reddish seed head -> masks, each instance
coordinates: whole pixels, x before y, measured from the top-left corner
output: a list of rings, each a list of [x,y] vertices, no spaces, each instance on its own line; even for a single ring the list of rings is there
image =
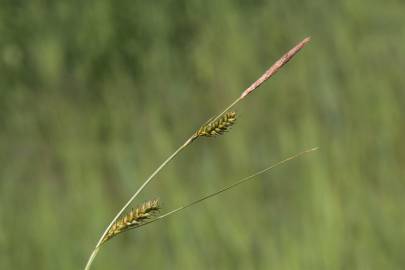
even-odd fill
[[[294,57],[305,45],[307,43],[310,41],[310,37],[307,37],[285,54],[268,69],[261,77],[248,88],[243,92],[240,98],[242,99],[254,90],[259,87],[262,83],[266,81]]]

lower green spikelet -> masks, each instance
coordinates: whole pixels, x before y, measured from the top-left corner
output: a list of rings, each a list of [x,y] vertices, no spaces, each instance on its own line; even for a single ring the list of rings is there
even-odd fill
[[[108,231],[101,243],[101,245],[113,237],[125,231],[139,226],[145,221],[151,217],[158,212],[160,208],[158,199],[154,199],[156,200],[151,200],[144,203],[138,207],[132,210],[120,219],[115,222]]]

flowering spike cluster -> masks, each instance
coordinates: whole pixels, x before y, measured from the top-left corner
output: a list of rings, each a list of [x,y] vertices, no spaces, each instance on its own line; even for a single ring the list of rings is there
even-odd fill
[[[160,207],[158,198],[154,200],[148,201],[136,208],[131,210],[130,212],[120,219],[115,222],[108,231],[101,243],[103,243],[107,241],[118,234],[127,230],[133,228],[140,226],[144,221],[148,219],[154,214],[159,211]]]
[[[222,116],[218,119],[212,122],[210,122],[202,126],[194,135],[195,138],[203,136],[210,137],[220,135],[229,130],[231,126],[235,123],[236,119],[236,112],[228,112]]]

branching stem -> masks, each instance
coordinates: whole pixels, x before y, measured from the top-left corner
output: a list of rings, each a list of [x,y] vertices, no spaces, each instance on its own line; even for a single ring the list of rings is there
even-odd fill
[[[99,250],[102,242],[104,238],[108,231],[121,215],[139,194],[162,169],[172,160],[184,149],[192,143],[196,138],[194,134],[161,164],[147,179],[132,196],[116,215],[101,236],[96,246],[92,252],[88,260],[86,265],[85,270],[89,270],[91,265]],[[257,80],[249,87],[233,102],[222,112],[209,121],[215,121],[224,114],[232,108],[244,98],[272,76],[274,74],[296,54],[299,50],[303,48],[306,43],[310,40],[309,36],[295,46],[289,51],[285,54],[277,61]]]

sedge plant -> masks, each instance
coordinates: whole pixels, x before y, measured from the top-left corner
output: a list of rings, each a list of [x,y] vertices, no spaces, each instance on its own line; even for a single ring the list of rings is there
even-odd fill
[[[155,216],[161,207],[158,199],[145,202],[124,215],[123,214],[133,201],[164,167],[178,155],[183,150],[200,137],[210,137],[220,135],[229,130],[236,120],[236,113],[230,110],[271,77],[287,63],[311,40],[307,37],[287,52],[278,60],[259,78],[219,114],[211,118],[196,131],[176,150],[159,166],[155,170],[143,183],[117,213],[101,235],[86,264],[85,270],[89,270],[93,262],[102,245],[116,235],[131,229],[137,228],[167,217],[203,201],[235,187],[260,175],[278,166],[294,159],[302,155],[316,150],[317,148],[309,149],[289,157],[275,164],[255,173],[217,191],[202,197],[190,203],[168,212],[160,216]]]

